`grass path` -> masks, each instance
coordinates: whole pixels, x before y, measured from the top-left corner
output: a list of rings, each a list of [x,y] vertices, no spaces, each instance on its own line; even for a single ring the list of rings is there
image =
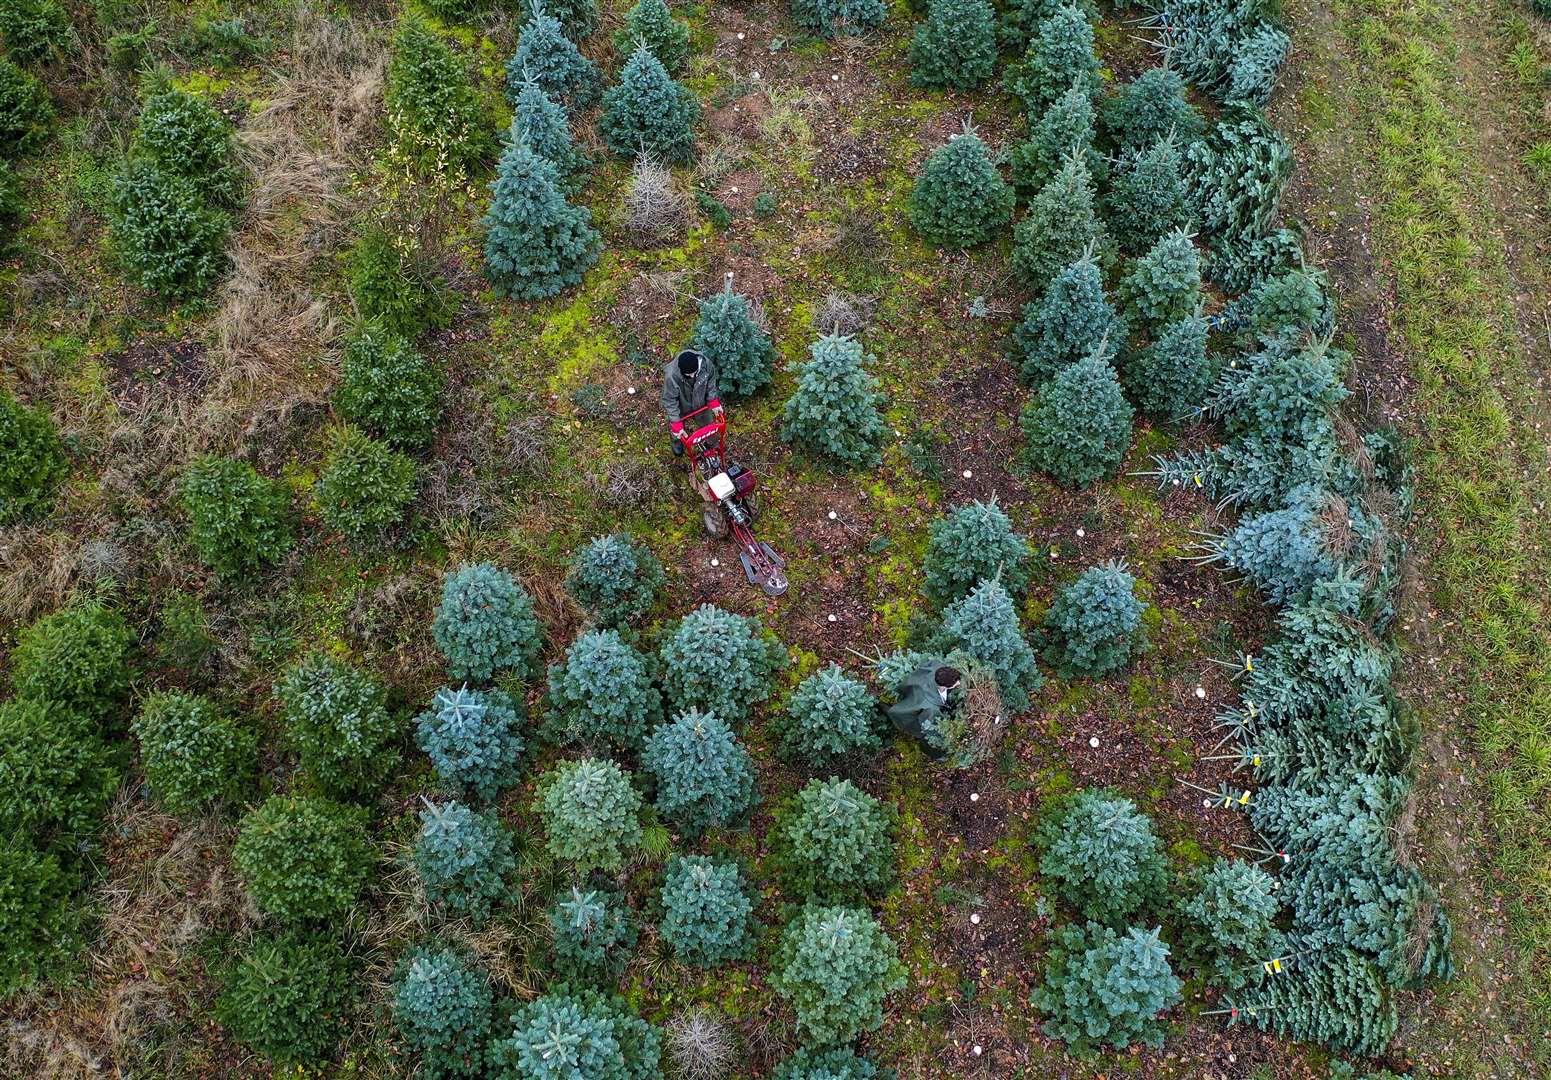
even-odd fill
[[[1551,613],[1545,600],[1551,580],[1551,526],[1546,517],[1546,283],[1543,199],[1516,150],[1511,118],[1533,112],[1519,98],[1533,88],[1503,75],[1502,10],[1474,3],[1440,4],[1425,0],[1340,0],[1323,11],[1293,11],[1293,25],[1304,28],[1294,122],[1314,195],[1307,210],[1314,240],[1351,245],[1335,234],[1345,227],[1357,233],[1361,253],[1332,261],[1343,296],[1387,332],[1380,344],[1362,349],[1371,365],[1401,360],[1406,378],[1393,379],[1379,409],[1410,415],[1418,477],[1418,518],[1413,542],[1424,587],[1406,618],[1410,700],[1422,717],[1417,856],[1456,916],[1461,979],[1420,1005],[1405,1037],[1414,1056],[1438,1075],[1519,1076],[1547,1067],[1551,963]]]

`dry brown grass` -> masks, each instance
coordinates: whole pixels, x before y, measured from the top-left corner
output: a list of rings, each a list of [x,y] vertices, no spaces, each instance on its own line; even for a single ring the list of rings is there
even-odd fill
[[[25,994],[6,1018],[6,1040],[0,1058],[8,1076],[62,1078],[170,1074],[179,1058],[196,1049],[179,1042],[180,1020],[190,995],[201,995],[206,974],[192,947],[213,929],[242,930],[254,920],[225,854],[231,847],[231,826],[214,819],[185,822],[160,813],[125,790],[117,799],[106,830],[105,875],[91,898],[100,915],[100,928],[87,953],[88,979],[65,995]]]
[[[315,262],[341,245],[350,204],[347,180],[363,164],[362,153],[379,129],[386,60],[383,30],[355,18],[336,20],[308,3],[296,8],[289,51],[291,73],[278,80],[263,110],[251,118],[238,133],[238,152],[251,177],[244,214],[231,248],[232,268],[221,287],[210,335],[224,397],[241,387],[270,394],[277,384],[297,384],[308,378],[308,363],[335,337],[339,325],[310,279]]]

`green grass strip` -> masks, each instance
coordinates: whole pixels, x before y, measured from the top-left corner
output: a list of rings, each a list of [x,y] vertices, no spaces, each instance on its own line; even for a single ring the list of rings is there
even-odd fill
[[[1551,615],[1545,601],[1551,582],[1551,550],[1547,547],[1544,416],[1537,416],[1537,387],[1519,339],[1501,239],[1494,231],[1482,194],[1491,181],[1481,157],[1472,152],[1473,132],[1460,99],[1461,22],[1488,18],[1478,7],[1403,0],[1355,0],[1343,10],[1346,34],[1359,56],[1366,100],[1374,104],[1381,251],[1392,260],[1398,304],[1394,319],[1419,384],[1421,513],[1439,545],[1430,569],[1436,608],[1448,622],[1446,647],[1462,654],[1462,686],[1445,685],[1446,696],[1462,692],[1486,772],[1488,815],[1498,842],[1493,870],[1509,908],[1514,950],[1530,966],[1523,990],[1544,1018],[1551,1014],[1551,756]],[[1442,714],[1444,702],[1420,704]]]

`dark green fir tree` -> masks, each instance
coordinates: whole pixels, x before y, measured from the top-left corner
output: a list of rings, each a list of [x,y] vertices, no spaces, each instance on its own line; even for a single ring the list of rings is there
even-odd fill
[[[645,154],[670,163],[685,163],[692,157],[694,145],[692,126],[699,114],[699,104],[693,93],[672,79],[663,65],[644,44],[639,44],[622,71],[619,83],[603,95],[603,111],[598,123],[599,133],[615,153],[629,160]]]
[[[596,262],[602,247],[588,209],[572,206],[560,191],[558,173],[554,165],[519,139],[510,144],[499,162],[497,179],[492,183],[493,201],[485,217],[487,275],[499,293],[521,299],[547,298],[579,283],[585,271]]]
[[[1067,5],[1062,7],[1042,23],[1021,62],[1009,68],[1004,78],[1007,91],[1021,100],[1030,115],[1040,115],[1074,85],[1096,100],[1101,90],[1100,65],[1094,50],[1094,35],[1092,26],[1079,6]]]
[[[988,0],[930,0],[926,19],[916,27],[910,48],[911,82],[921,87],[971,90],[985,83],[994,73],[997,57],[996,14]]]
[[[1112,175],[1107,201],[1108,220],[1113,224],[1118,245],[1127,254],[1144,253],[1167,232],[1187,226],[1192,213],[1181,154],[1172,135],[1165,135],[1146,149],[1123,151]]]
[[[1109,237],[1096,211],[1092,177],[1081,156],[1073,155],[1031,201],[1028,212],[1014,229],[1012,267],[1030,288],[1041,293],[1056,274],[1091,248],[1101,265],[1107,261]]]
[[[966,125],[965,131],[928,157],[912,193],[909,216],[918,232],[932,245],[947,248],[968,248],[988,242],[1009,224],[1014,199],[1012,190],[998,172],[983,141]]]
[[[1106,341],[1083,359],[1067,366],[1037,390],[1022,414],[1021,423],[1027,440],[1024,457],[1028,466],[1043,471],[1065,487],[1080,488],[1113,474],[1125,457],[1132,433],[1133,409],[1123,395],[1117,374],[1109,362],[1111,346]]]
[[[1208,353],[1207,344],[1208,333],[1207,322],[1198,312],[1163,327],[1147,345],[1130,353],[1124,361],[1121,373],[1126,390],[1141,411],[1159,419],[1176,420],[1190,416],[1206,402],[1209,390],[1216,378],[1216,368]]]
[[[625,26],[616,32],[614,39],[616,48],[621,55],[631,55],[638,45],[643,45],[659,60],[670,75],[677,75],[682,71],[690,56],[688,27],[673,16],[666,0],[639,0],[625,16]]]
[[[1067,366],[1092,352],[1102,341],[1119,342],[1125,340],[1125,328],[1106,297],[1099,269],[1089,248],[1080,259],[1063,269],[1050,283],[1040,301],[1025,307],[1022,320],[1013,333],[1008,357],[1018,368],[1025,381],[1038,386]]]
[[[1015,146],[1010,155],[1013,183],[1020,194],[1026,195],[1038,191],[1056,175],[1065,161],[1074,155],[1081,157],[1095,181],[1102,179],[1106,167],[1095,147],[1095,112],[1091,96],[1075,85],[1062,94],[1036,121],[1031,117],[1030,137]]]

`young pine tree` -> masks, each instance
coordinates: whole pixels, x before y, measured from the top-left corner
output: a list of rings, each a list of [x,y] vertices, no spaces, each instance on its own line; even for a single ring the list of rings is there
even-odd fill
[[[929,600],[939,606],[950,604],[968,594],[985,579],[997,578],[1010,595],[1021,595],[1028,586],[1030,549],[1026,539],[1015,531],[1010,520],[993,498],[989,503],[977,501],[960,507],[932,523],[923,565],[924,590]]]
[[[845,673],[837,665],[832,664],[806,678],[796,689],[787,704],[787,719],[782,731],[782,748],[786,756],[809,769],[830,767],[838,758],[857,751],[874,751],[883,744],[878,726],[878,706],[865,684]]]
[[[674,17],[665,0],[639,0],[625,16],[625,26],[614,34],[615,46],[620,55],[630,55],[639,46],[644,46],[657,58],[670,75],[677,75],[684,67],[689,57],[689,28]]]
[[[587,107],[596,100],[600,87],[600,77],[596,64],[581,55],[574,42],[567,37],[560,21],[537,10],[522,29],[514,53],[506,65],[508,96],[514,105],[522,84],[530,80],[535,81],[553,99],[573,109]]]
[[[1075,153],[1032,199],[1027,214],[1016,225],[1013,238],[1012,266],[1030,288],[1042,292],[1060,269],[1081,257],[1092,246],[1101,262],[1105,261],[1110,239],[1096,211],[1092,176],[1082,158]]]
[[[791,0],[793,18],[802,29],[824,38],[858,34],[881,25],[887,15],[883,0]]]
[[[769,983],[794,1009],[798,1030],[806,1040],[819,1045],[843,1044],[883,1025],[885,999],[907,983],[896,946],[866,909],[809,905],[801,909],[782,932]]]
[[[1095,148],[1095,112],[1092,97],[1080,86],[1074,85],[1065,92],[1035,121],[1032,113],[1029,137],[1011,151],[1010,160],[1013,183],[1020,195],[1037,192],[1055,176],[1066,161],[1074,155],[1081,157],[1093,178],[1103,177],[1105,169],[1104,161]]]
[[[343,416],[400,449],[418,448],[429,443],[441,418],[444,377],[440,369],[429,363],[408,340],[379,326],[368,326],[356,334],[346,346],[339,385],[335,392],[335,405]]]
[[[1134,1042],[1161,1047],[1165,1029],[1157,1014],[1180,1002],[1181,981],[1172,973],[1168,946],[1160,941],[1158,928],[1148,932],[1130,926],[1123,937],[1108,927],[1090,922],[1083,927],[1066,926],[1053,933],[1043,984],[1032,996],[1033,1005],[1049,1017],[1044,1031],[1067,1042],[1076,1054],[1089,1055],[1099,1043],[1124,1050]]]
[[[632,911],[623,897],[605,891],[587,890],[574,886],[555,900],[548,913],[557,970],[566,970],[568,978],[586,980],[599,983],[616,982],[632,955],[639,935],[639,927]]]
[[[1108,220],[1114,224],[1117,239],[1122,251],[1133,254],[1147,251],[1165,234],[1188,225],[1191,212],[1182,158],[1174,138],[1167,134],[1144,150],[1123,150],[1111,179],[1107,202]]]
[[[846,466],[873,466],[879,462],[885,427],[879,408],[880,396],[876,391],[877,379],[862,367],[867,358],[856,339],[834,333],[813,343],[809,361],[799,365],[797,388],[785,406],[782,440],[800,443]]]
[[[1017,608],[1001,582],[994,577],[982,581],[964,596],[945,608],[941,626],[931,643],[932,651],[946,655],[957,650],[971,657],[994,674],[1002,700],[1010,710],[1020,711],[1029,704],[1031,694],[1043,685],[1044,679],[1038,668],[1034,653],[1022,631]]]
[[[385,94],[388,122],[394,136],[396,151],[420,175],[447,174],[460,181],[490,147],[482,116],[482,103],[462,58],[448,41],[417,16],[406,17],[395,35]]]
[[[145,160],[132,160],[126,170],[115,180],[112,192],[112,237],[119,261],[130,278],[143,288],[171,301],[185,300],[203,294],[228,265],[225,245],[230,226],[229,216],[206,203],[192,183]]]
[[[770,638],[756,618],[727,612],[711,605],[701,605],[674,624],[659,648],[664,696],[675,712],[698,710],[708,712],[736,727],[747,721],[750,710],[769,697],[774,672],[786,664],[786,648]]]
[[[639,748],[649,728],[662,718],[661,696],[652,681],[645,657],[613,630],[592,630],[581,634],[571,646],[564,663],[549,667],[547,738],[558,745],[606,745],[631,750]]]
[[[239,578],[284,555],[293,543],[293,530],[289,521],[290,495],[282,483],[263,477],[248,463],[213,455],[203,455],[192,462],[179,481],[179,498],[190,520],[190,540],[202,560],[223,578]]]
[[[1121,88],[1120,92],[1107,100],[1103,115],[1104,128],[1121,148],[1140,149],[1153,145],[1158,139],[1173,133],[1181,146],[1189,145],[1204,133],[1205,126],[1198,109],[1187,100],[1185,79],[1168,65],[1149,69]]]
[[[1203,406],[1216,379],[1216,367],[1207,351],[1208,331],[1207,320],[1198,312],[1164,326],[1148,344],[1127,354],[1120,373],[1127,393],[1142,412],[1162,420],[1178,420],[1192,414]]]
[[[446,1080],[480,1077],[486,1065],[486,1046],[493,1026],[494,998],[488,977],[479,967],[445,946],[423,946],[409,951],[399,963],[394,984],[393,1008],[399,1031],[409,1049],[420,1054],[422,1071],[428,1076]]]
[[[725,397],[734,400],[751,396],[771,380],[776,351],[768,333],[756,320],[749,299],[733,291],[730,275],[722,292],[699,303],[699,317],[692,331],[692,347],[710,358],[716,365],[719,388]]]
[[[1041,23],[1021,62],[1009,68],[1005,77],[1006,90],[1021,100],[1028,114],[1040,115],[1074,84],[1092,99],[1097,99],[1101,90],[1100,65],[1094,50],[1093,27],[1080,7],[1067,4]]]
[[[693,155],[694,141],[692,126],[699,114],[699,104],[692,92],[671,78],[661,61],[643,43],[638,45],[622,71],[619,84],[604,94],[602,114],[598,122],[599,133],[615,153],[629,161],[646,154],[671,163],[685,164]]]
[[[41,409],[28,407],[5,391],[0,391],[0,526],[13,524],[39,514],[51,506],[59,487],[70,471],[64,445],[50,416]],[[212,536],[210,550],[219,551],[228,546]],[[254,546],[245,535],[239,548]]]
[[[497,179],[492,183],[493,201],[484,219],[487,229],[484,245],[488,276],[499,293],[521,299],[544,299],[578,284],[600,255],[601,243],[587,208],[572,206],[560,191],[556,166],[519,139],[510,144],[499,162]]]
[[[1201,302],[1202,268],[1200,256],[1189,234],[1179,228],[1160,237],[1147,253],[1133,262],[1129,271],[1120,283],[1119,294],[1126,314],[1140,328],[1155,330],[1191,316]]]
[[[514,114],[509,136],[509,142],[524,141],[534,152],[552,163],[562,179],[569,180],[582,170],[585,163],[585,154],[574,146],[566,112],[563,107],[556,103],[536,80],[526,79],[518,88],[514,103]]]
[[[918,232],[932,245],[947,248],[969,248],[991,241],[1009,223],[1014,199],[1012,190],[998,172],[983,141],[967,126],[962,134],[955,136],[927,159],[913,189],[910,206],[911,220]]]
[[[647,740],[641,756],[642,768],[656,780],[656,804],[662,815],[689,836],[698,836],[709,828],[729,825],[744,816],[755,801],[752,759],[725,722],[710,714],[691,710],[658,727]]]
[[[1108,344],[1102,344],[1089,355],[1067,366],[1036,391],[1020,417],[1027,442],[1023,458],[1029,466],[1045,472],[1065,487],[1080,488],[1116,471],[1129,448],[1134,411],[1123,395],[1116,372],[1108,361]]]
[[[622,532],[596,538],[575,553],[565,580],[566,590],[592,618],[596,626],[603,628],[627,626],[651,610],[663,588],[665,580],[662,564],[652,550],[628,533]]]
[[[1059,593],[1045,615],[1044,624],[1047,639],[1044,655],[1063,679],[1078,676],[1098,677],[1118,670],[1126,664],[1140,641],[1141,617],[1147,605],[1135,597],[1135,578],[1125,570],[1124,563],[1108,563],[1090,568]]]
[[[1036,841],[1042,850],[1040,870],[1050,884],[1054,893],[1086,917],[1117,924],[1146,904],[1160,899],[1166,889],[1168,873],[1164,851],[1148,817],[1128,799],[1100,789],[1086,788],[1066,797],[1036,831]]]
[[[1107,341],[1116,342],[1124,340],[1125,330],[1104,293],[1100,272],[1090,248],[1081,258],[1064,269],[1051,281],[1039,303],[1025,306],[1023,319],[1013,333],[1009,349],[1009,360],[1016,364],[1025,381],[1038,386]]]
[[[997,56],[996,13],[989,0],[929,0],[927,18],[916,27],[909,54],[912,84],[924,87],[969,90],[980,86],[994,74]]]

